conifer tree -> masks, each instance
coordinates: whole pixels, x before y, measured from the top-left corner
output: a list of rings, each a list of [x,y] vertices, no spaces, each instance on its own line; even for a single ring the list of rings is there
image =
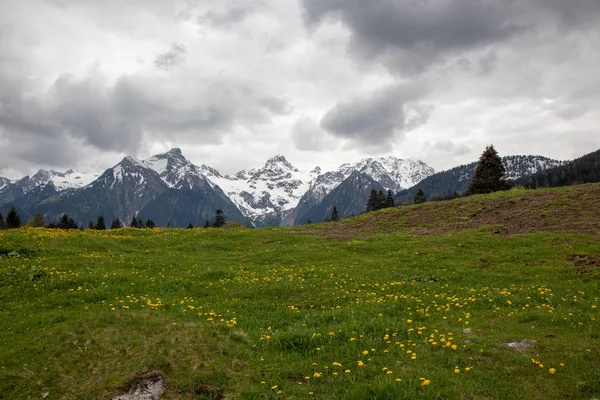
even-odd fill
[[[106,230],[106,228],[103,216],[98,216],[97,221],[95,227],[96,230]]]
[[[413,202],[415,204],[420,204],[426,202],[427,200],[426,196],[424,192],[420,187],[414,197]]]
[[[129,226],[133,228],[137,228],[139,227],[138,222],[135,216],[134,216]]]
[[[312,224],[312,220],[310,218],[308,219],[307,220],[307,224]]]
[[[78,226],[72,217],[69,217],[67,223],[67,229],[78,229]]]
[[[331,221],[333,222],[335,221],[339,221],[339,217],[337,208],[338,207],[334,206],[331,217]]]
[[[95,228],[95,226],[92,220],[90,220],[88,224],[88,230],[94,230]]]
[[[193,229],[194,227],[192,223],[189,223],[187,227],[187,229]]]
[[[483,194],[503,190],[507,190],[508,186],[504,178],[505,170],[500,157],[492,145],[486,147],[479,160],[479,162],[475,170],[471,184],[465,195]]]
[[[206,220],[204,225],[203,228],[210,228],[211,226],[210,222],[208,221],[210,220]]]
[[[146,222],[146,228],[151,229],[155,228],[156,226],[153,220],[152,219],[148,219]]]
[[[366,212],[374,211],[378,209],[378,193],[376,189],[372,189],[369,196],[366,207]]]
[[[138,220],[138,228],[143,229],[146,227],[144,222],[142,218],[141,218],[139,219]]]
[[[122,227],[120,222],[119,219],[113,219],[110,229],[120,229]]]
[[[395,204],[391,190],[388,190],[385,203],[386,203],[385,206],[386,208],[390,208],[395,206]]]
[[[62,229],[68,229],[69,227],[69,218],[67,214],[63,214],[61,218],[57,224],[57,228]]]
[[[43,217],[40,213],[36,213],[34,217],[27,223],[28,226],[33,227],[45,227],[46,224],[44,219]]]
[[[222,227],[225,225],[226,219],[224,215],[222,210],[218,209],[216,212],[215,219],[213,223],[213,227],[217,228]]]
[[[7,229],[6,224],[2,215],[2,213],[0,213],[0,230]]]
[[[6,222],[6,227],[9,229],[19,228],[21,226],[21,222],[20,217],[14,207],[11,207],[8,214],[7,213]]]

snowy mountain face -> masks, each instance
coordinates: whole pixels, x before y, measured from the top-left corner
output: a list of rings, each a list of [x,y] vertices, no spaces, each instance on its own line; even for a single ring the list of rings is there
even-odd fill
[[[303,172],[292,166],[283,156],[279,155],[268,160],[262,168],[245,171],[241,171],[234,175],[223,176],[204,166],[203,171],[209,179],[223,190],[246,216],[254,219],[262,215],[289,210],[295,207],[301,197],[306,191],[313,176],[312,172]]]
[[[182,154],[180,148],[175,148],[166,153],[153,156],[142,161],[141,164],[157,172],[161,178],[170,188],[179,189],[199,189],[210,188],[214,185],[204,176],[202,168],[196,166],[186,159]]]
[[[515,180],[524,176],[533,174],[544,171],[551,168],[565,164],[565,162],[556,160],[541,156],[506,156],[501,159],[506,170],[505,177],[506,180]]]
[[[13,183],[14,182],[8,179],[9,178],[0,177],[0,192],[5,188],[9,186],[9,185]]]
[[[80,188],[90,183],[98,177],[98,174],[76,172],[70,169],[63,173],[52,170],[48,171],[44,170],[40,170],[30,178],[28,175],[12,184],[17,185],[22,191],[24,195],[35,189],[42,189],[51,182],[58,193],[59,192],[67,189]],[[0,186],[2,186],[1,181]]]

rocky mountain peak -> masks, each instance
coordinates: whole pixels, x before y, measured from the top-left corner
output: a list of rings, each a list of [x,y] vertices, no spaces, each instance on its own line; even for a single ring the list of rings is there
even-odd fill
[[[280,173],[292,171],[297,172],[298,170],[290,163],[287,160],[283,155],[279,154],[267,160],[263,169],[263,170],[267,170],[275,172],[280,172]]]

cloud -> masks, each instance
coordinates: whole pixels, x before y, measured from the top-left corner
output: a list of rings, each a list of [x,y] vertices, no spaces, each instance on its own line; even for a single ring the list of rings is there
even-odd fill
[[[332,0],[302,0],[305,24],[311,30],[326,20],[336,20],[345,25],[351,33],[349,50],[356,59],[366,62],[379,61],[395,74],[411,74],[423,72],[435,65],[445,65],[468,56],[471,50],[484,50],[539,28],[579,29],[600,15],[600,2],[593,0],[577,0],[566,3],[560,0],[543,1],[539,0],[455,0],[433,1],[401,0],[379,0],[375,2]],[[481,65],[483,69],[489,68],[492,58],[484,58]]]
[[[26,91],[0,85],[8,90],[0,89],[0,125],[3,129],[2,138],[16,144],[22,138],[27,138],[28,155],[24,158],[31,160],[42,159],[49,165],[52,152],[48,152],[48,141],[62,142],[67,151],[85,157],[74,149],[82,144],[103,151],[114,151],[135,154],[144,140],[175,140],[179,143],[221,143],[223,136],[231,132],[238,123],[247,125],[267,123],[271,117],[285,111],[285,100],[264,94],[242,83],[223,81],[207,82],[189,79],[185,87],[174,86],[171,81],[160,76],[124,75],[112,83],[98,74],[81,78],[65,75],[60,76],[45,93],[35,96],[25,95]],[[54,153],[55,163],[63,166],[64,154]],[[0,82],[6,81],[0,75]]]
[[[319,152],[330,151],[339,147],[336,141],[332,140],[327,133],[320,128],[316,121],[308,117],[304,116],[299,118],[298,118],[291,131],[291,137],[295,146],[295,148],[301,151],[312,151]]]
[[[202,25],[209,25],[217,27],[223,27],[228,28],[242,21],[251,14],[254,10],[246,6],[235,5],[222,11],[215,11],[211,9],[199,17],[198,18],[198,23]]]
[[[184,45],[173,43],[170,50],[158,56],[157,57],[154,62],[155,67],[166,71],[170,69],[175,66],[182,64],[185,60],[186,54],[186,49]]]
[[[404,133],[421,125],[426,122],[432,109],[415,103],[428,92],[425,85],[409,84],[395,84],[375,91],[369,96],[341,102],[325,113],[320,123],[321,127],[336,137],[349,140],[351,147],[357,147],[368,148],[372,150],[384,150],[389,147],[391,143],[402,137]]]

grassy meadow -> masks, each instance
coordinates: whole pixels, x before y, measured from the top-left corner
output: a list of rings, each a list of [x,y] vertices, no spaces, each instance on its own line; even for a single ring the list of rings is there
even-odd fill
[[[573,399],[600,398],[600,326],[597,319],[600,302],[600,236],[588,233],[535,232],[500,235],[498,223],[468,229],[419,236],[402,227],[380,234],[335,236],[326,233],[345,227],[344,222],[303,227],[257,229],[124,229],[112,231],[67,231],[36,228],[0,231],[0,399],[109,399],[140,373],[157,369],[165,374],[165,399]],[[434,207],[439,214],[448,204],[470,209],[469,202],[529,196],[519,191],[403,208],[417,212]],[[398,208],[360,216],[347,222],[368,220],[371,228],[386,224],[404,209]],[[516,351],[505,344],[526,339],[535,340],[534,346]]]

